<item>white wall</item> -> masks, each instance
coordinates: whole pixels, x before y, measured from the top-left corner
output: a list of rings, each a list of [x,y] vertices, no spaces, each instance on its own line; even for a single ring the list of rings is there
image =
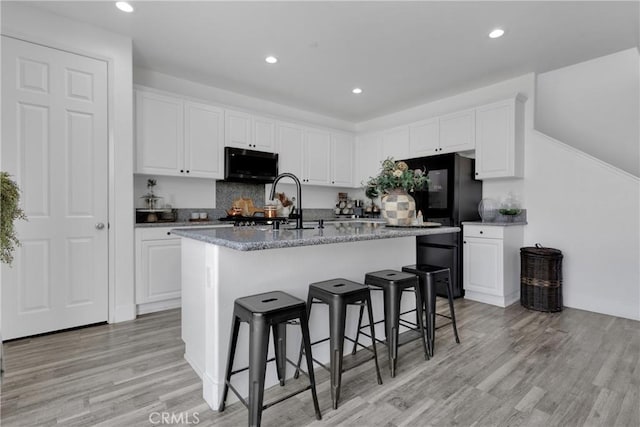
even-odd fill
[[[163,203],[169,204],[174,208],[204,208],[208,209],[216,207],[216,193],[215,180],[202,178],[178,177],[136,174],[134,177],[134,203],[136,208],[141,208],[145,206],[141,202],[140,197],[148,193],[147,184],[147,179],[151,178],[156,179],[157,184],[154,190],[155,194],[164,198]]]
[[[525,244],[529,246],[538,242],[545,246],[557,248],[563,251],[564,300],[565,306],[640,320],[640,188],[639,179],[545,135],[534,131],[530,135],[526,145],[525,158],[527,169],[525,184],[529,224],[525,228]]]
[[[33,42],[93,57],[107,61],[108,66],[109,106],[109,235],[110,245],[109,262],[110,300],[109,321],[122,321],[135,318],[134,290],[133,237],[133,135],[132,94],[132,46],[131,39],[20,4],[2,2],[2,33]]]
[[[640,58],[637,47],[538,75],[537,80],[536,129],[567,144],[592,155],[637,176],[640,176]]]

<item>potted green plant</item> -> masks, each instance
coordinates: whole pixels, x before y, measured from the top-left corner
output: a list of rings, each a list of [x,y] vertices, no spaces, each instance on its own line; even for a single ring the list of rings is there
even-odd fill
[[[404,161],[395,162],[392,158],[387,158],[381,164],[381,171],[376,177],[370,177],[365,186],[365,193],[367,197],[371,198],[381,195],[381,213],[389,225],[404,226],[411,225],[415,216],[415,201],[409,193],[426,188],[429,182],[426,171],[419,169],[412,170]]]
[[[15,232],[14,222],[19,219],[26,219],[26,216],[19,206],[20,191],[18,185],[12,180],[7,172],[0,172],[0,262],[11,264],[13,260],[13,253],[15,249],[20,243]]]

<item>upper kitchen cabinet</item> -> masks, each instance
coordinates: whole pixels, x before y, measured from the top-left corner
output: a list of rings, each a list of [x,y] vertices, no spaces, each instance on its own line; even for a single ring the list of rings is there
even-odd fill
[[[167,175],[181,175],[184,171],[184,122],[183,101],[178,98],[137,90],[136,95],[136,149],[137,159],[136,172],[141,173]]]
[[[226,110],[225,115],[225,146],[229,146],[271,152],[275,151],[275,122],[270,119],[242,112],[230,110]]]
[[[136,173],[178,176],[187,176],[220,179],[223,174],[222,156],[223,128],[223,110],[212,106],[184,100],[178,97],[144,90],[136,90]]]
[[[331,184],[336,186],[347,187],[352,187],[354,176],[354,141],[352,136],[345,134],[333,134],[331,144]]]
[[[188,101],[184,103],[185,119],[184,171],[188,176],[204,178],[222,178],[224,171],[222,151],[222,144],[224,132],[223,123],[223,110],[219,108],[208,105]]]
[[[304,172],[302,179],[304,183],[320,185],[328,185],[331,180],[331,164],[331,134],[325,131],[313,129],[306,129],[305,134],[304,158],[303,167]]]
[[[513,98],[476,108],[476,178],[481,179],[511,177],[523,177],[524,167],[524,103],[527,99],[520,94]]]
[[[472,150],[476,147],[475,120],[475,110],[466,110],[439,117],[439,149],[437,154]]]
[[[384,160],[382,148],[382,135],[379,133],[375,133],[358,136],[355,143],[356,163],[356,176],[354,180],[355,186],[359,186],[373,176],[377,175],[380,171],[381,165],[381,161]]]
[[[433,118],[411,124],[409,127],[409,148],[411,157],[419,157],[437,154],[440,150],[439,131],[439,118]]]
[[[304,145],[305,141],[304,129],[297,125],[286,123],[278,123],[276,126],[278,161],[279,163],[278,167],[279,173],[283,173],[287,172],[296,175],[303,182]]]
[[[396,160],[405,159],[410,157],[409,150],[409,126],[401,126],[399,127],[393,128],[382,132],[382,154],[385,158],[390,157]]]
[[[475,113],[472,109],[458,112],[413,123],[409,127],[409,157],[420,157],[455,152],[473,150],[475,147]]]
[[[321,129],[309,128],[289,123],[278,123],[276,127],[277,143],[277,151],[279,155],[279,173],[290,172],[297,176],[303,184],[329,186],[342,186],[349,187],[353,185],[353,138],[347,134],[333,133]]]

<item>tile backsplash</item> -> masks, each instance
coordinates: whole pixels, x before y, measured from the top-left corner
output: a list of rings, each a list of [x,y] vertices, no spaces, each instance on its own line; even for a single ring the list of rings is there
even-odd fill
[[[216,181],[216,206],[218,209],[225,210],[231,208],[233,200],[243,197],[252,199],[255,207],[260,209],[265,203],[265,184],[242,183],[221,181]]]

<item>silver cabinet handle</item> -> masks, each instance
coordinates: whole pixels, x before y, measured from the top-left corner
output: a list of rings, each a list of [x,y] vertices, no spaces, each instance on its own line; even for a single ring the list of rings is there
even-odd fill
[[[97,230],[101,230],[104,229],[105,225],[104,223],[100,222],[95,225],[95,227]]]

